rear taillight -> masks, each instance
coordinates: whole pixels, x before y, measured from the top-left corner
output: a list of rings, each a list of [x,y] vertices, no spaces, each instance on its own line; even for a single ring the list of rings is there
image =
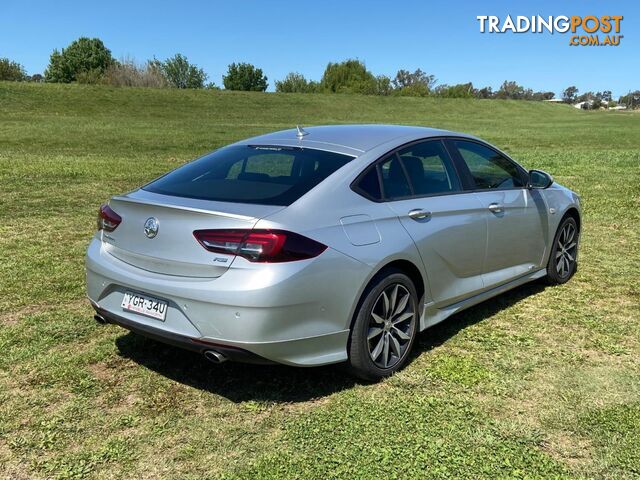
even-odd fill
[[[286,262],[306,259],[315,257],[322,253],[327,247],[321,243],[298,234],[279,230],[198,230],[193,233],[198,242],[206,249],[212,252],[242,256],[252,262]]]
[[[98,230],[104,230],[108,232],[111,232],[115,230],[121,222],[122,218],[106,204],[105,204],[100,207],[97,219],[97,226]]]

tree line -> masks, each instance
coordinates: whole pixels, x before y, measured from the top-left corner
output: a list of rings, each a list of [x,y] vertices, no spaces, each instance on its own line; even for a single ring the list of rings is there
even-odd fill
[[[0,80],[64,83],[76,83],[165,88],[220,89],[214,82],[210,82],[206,73],[180,53],[163,60],[154,58],[140,64],[132,59],[116,60],[100,39],[82,37],[60,50],[54,50],[44,74],[27,75],[22,65],[7,58],[0,58]],[[497,99],[532,100],[554,100],[554,92],[532,90],[512,81],[504,81],[498,90],[487,87],[476,88],[471,82],[451,85],[438,83],[436,77],[419,69],[412,71],[399,69],[394,77],[372,74],[361,60],[350,59],[328,64],[320,80],[308,80],[301,73],[291,72],[284,79],[275,81],[275,91],[282,93],[354,93],[367,95]],[[223,87],[228,90],[253,91],[264,92],[268,87],[268,79],[261,69],[249,63],[231,63],[222,79]],[[571,86],[563,91],[561,100],[567,103],[586,102],[591,109],[615,105],[610,91],[584,93],[580,95],[577,87]],[[619,102],[631,108],[640,108],[640,91],[635,91],[619,98]]]
[[[28,76],[22,65],[7,58],[0,58],[0,80],[64,83],[101,84],[117,86],[128,86],[191,89],[220,89],[214,82],[208,82],[208,76],[203,69],[192,63],[183,55],[179,53],[164,60],[154,58],[141,64],[132,59],[116,60],[108,49],[100,39],[82,37],[60,50],[55,49],[51,54],[49,63],[44,73]],[[227,74],[223,76],[223,86],[230,90],[264,91],[268,88],[267,78],[259,68],[247,63],[234,63],[228,66]]]
[[[542,100],[554,98],[554,92],[535,92],[531,89],[524,88],[513,81],[505,81],[498,90],[493,91],[491,87],[476,88],[471,82],[453,85],[443,84],[438,85],[435,76],[418,69],[412,72],[401,68],[393,78],[383,75],[376,76],[368,70],[363,62],[355,59],[350,59],[342,62],[328,64],[320,81],[307,80],[303,75],[294,72],[290,73],[282,80],[275,82],[276,91],[286,93],[357,93],[373,95],[415,96],[420,97],[432,96],[446,98],[486,98],[534,100]]]

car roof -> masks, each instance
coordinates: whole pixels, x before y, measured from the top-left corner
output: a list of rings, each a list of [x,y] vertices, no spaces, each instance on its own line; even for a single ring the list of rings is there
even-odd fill
[[[251,138],[239,143],[243,144],[300,146],[304,147],[331,150],[338,150],[357,156],[382,144],[395,140],[401,139],[405,142],[425,138],[444,135],[467,136],[462,134],[445,130],[414,126],[390,125],[377,124],[359,125],[336,125],[305,127],[301,127],[301,136],[297,128],[279,131]]]

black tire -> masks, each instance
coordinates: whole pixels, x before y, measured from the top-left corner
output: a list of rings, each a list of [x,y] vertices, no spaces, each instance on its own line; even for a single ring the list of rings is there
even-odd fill
[[[389,269],[378,274],[364,292],[354,319],[348,351],[349,355],[348,368],[352,374],[366,381],[377,381],[391,375],[403,367],[407,360],[417,334],[420,315],[416,290],[414,284],[408,276],[399,270]],[[402,320],[412,311],[414,316]],[[378,329],[382,331],[369,339]],[[405,308],[401,307],[407,296]],[[376,359],[371,357],[378,352]],[[379,353],[378,347],[383,348]],[[390,304],[395,301],[395,306]],[[383,322],[379,321],[383,317]]]
[[[579,231],[576,220],[573,217],[569,216],[562,221],[557,230],[552,247],[547,266],[547,275],[545,278],[547,284],[552,285],[563,284],[570,280],[577,270],[577,262]]]

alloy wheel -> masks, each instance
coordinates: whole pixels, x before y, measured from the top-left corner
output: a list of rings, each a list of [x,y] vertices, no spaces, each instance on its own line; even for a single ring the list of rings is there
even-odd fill
[[[576,227],[573,223],[569,222],[563,228],[558,238],[558,242],[555,260],[557,273],[561,278],[565,278],[571,273],[572,267],[576,260],[577,248]]]
[[[414,331],[414,324],[416,316],[415,307],[412,301],[410,292],[402,285],[398,283],[386,287],[377,299],[370,314],[369,326],[367,338],[369,354],[374,363],[379,367],[384,369],[391,368],[403,359],[411,342],[411,336]]]

